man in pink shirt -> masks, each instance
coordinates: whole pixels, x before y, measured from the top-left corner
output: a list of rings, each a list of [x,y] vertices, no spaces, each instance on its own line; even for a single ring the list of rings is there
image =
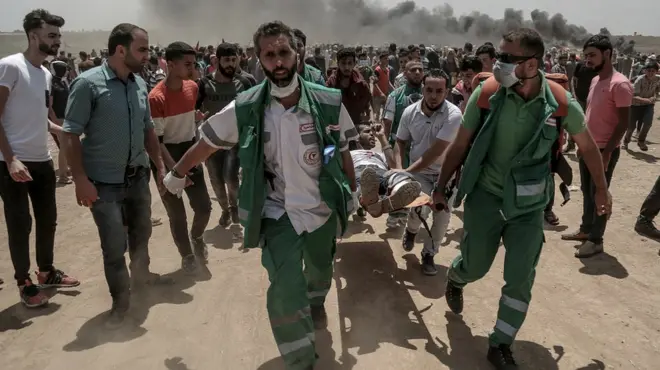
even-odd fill
[[[599,73],[592,80],[587,101],[586,121],[587,127],[601,151],[608,187],[611,181],[612,175],[620,154],[620,142],[628,126],[633,95],[633,88],[631,82],[622,74],[613,69],[612,56],[613,48],[610,39],[603,35],[594,35],[584,45],[585,66]],[[585,258],[603,252],[603,238],[607,221],[607,216],[598,216],[596,211],[594,202],[595,186],[591,176],[581,157],[579,164],[581,180],[581,189],[584,196],[582,222],[580,228],[577,232],[571,234],[563,235],[562,239],[583,242],[574,255],[579,258]]]

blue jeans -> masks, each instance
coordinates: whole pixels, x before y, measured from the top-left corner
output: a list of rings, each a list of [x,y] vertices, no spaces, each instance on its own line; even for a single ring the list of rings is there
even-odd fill
[[[131,176],[127,176],[124,184],[108,184],[95,182],[99,198],[90,209],[98,229],[103,254],[104,270],[110,293],[114,301],[120,300],[124,301],[130,292],[130,280],[124,255],[128,248],[130,259],[130,267],[132,276],[148,273],[149,264],[148,243],[152,232],[151,215],[151,195],[149,185],[150,173],[148,168],[142,166]]]

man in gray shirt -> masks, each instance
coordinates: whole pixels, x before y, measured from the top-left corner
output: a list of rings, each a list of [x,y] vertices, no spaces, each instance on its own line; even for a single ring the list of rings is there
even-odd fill
[[[117,327],[122,323],[129,306],[131,285],[136,288],[145,283],[165,282],[157,275],[149,272],[149,262],[148,243],[152,232],[149,157],[154,162],[158,173],[157,184],[161,190],[165,170],[151,116],[146,82],[138,75],[149,58],[148,34],[144,29],[128,24],[120,24],[112,30],[108,42],[109,56],[106,62],[85,72],[72,82],[63,128],[66,150],[73,175],[78,205],[89,207],[99,232],[103,256],[105,275],[113,302],[108,322],[109,327]],[[130,280],[124,256],[127,248],[129,252],[131,276]]]
[[[410,144],[409,157],[411,163],[405,171],[412,174],[421,185],[422,191],[428,195],[432,195],[440,168],[439,160],[458,132],[462,116],[459,108],[446,100],[449,89],[449,75],[438,69],[434,69],[427,72],[423,78],[422,99],[406,108],[403,113],[396,135],[396,150],[402,163],[406,162],[404,156]],[[446,232],[451,214],[451,209],[445,209],[433,213],[433,223],[431,229],[431,238],[425,241],[421,256],[422,262],[422,272],[426,275],[432,276],[438,273],[434,262],[434,257]],[[409,251],[413,249],[416,235],[422,223],[420,217],[427,218],[432,210],[425,205],[420,215],[414,211],[410,212],[402,242],[404,250]]]

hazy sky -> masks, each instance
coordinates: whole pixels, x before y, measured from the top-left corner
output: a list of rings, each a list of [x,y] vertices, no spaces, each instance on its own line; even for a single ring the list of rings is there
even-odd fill
[[[466,14],[476,9],[495,18],[502,18],[505,8],[510,7],[527,11],[526,18],[529,18],[529,12],[536,8],[552,13],[562,12],[568,22],[586,27],[590,32],[595,33],[602,27],[606,27],[614,34],[631,34],[635,32],[648,35],[660,35],[660,22],[658,18],[660,11],[660,2],[652,0],[625,2],[625,8],[621,7],[624,2],[617,0],[600,0],[596,2],[569,0],[539,0],[532,2],[525,0],[505,0],[495,1],[485,0],[463,1],[445,1],[453,7],[456,15]],[[139,9],[140,0],[111,0],[107,1],[85,0],[62,0],[58,1],[34,0],[0,0],[0,30],[9,31],[22,28],[22,19],[26,13],[35,8],[43,7],[65,18],[66,22],[65,29],[110,29],[118,23],[125,22],[140,24]],[[416,0],[417,5],[429,7],[442,3],[442,0]],[[390,6],[396,4],[398,0],[382,0],[381,3]]]

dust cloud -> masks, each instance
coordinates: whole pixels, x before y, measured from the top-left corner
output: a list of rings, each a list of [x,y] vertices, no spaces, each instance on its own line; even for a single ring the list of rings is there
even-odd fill
[[[388,9],[375,2],[363,0],[281,0],[273,1],[245,0],[236,2],[209,0],[141,0],[145,25],[158,36],[158,41],[183,40],[199,40],[202,45],[218,43],[223,39],[245,44],[250,43],[253,33],[261,23],[277,19],[306,33],[311,43],[340,43],[349,44],[362,43],[380,45],[392,42],[399,44],[418,43],[462,46],[467,40],[476,44],[486,41],[496,42],[506,30],[518,27],[532,27],[539,31],[546,41],[554,45],[581,45],[591,34],[583,27],[569,23],[561,13],[552,15],[542,10],[532,10],[529,19],[525,18],[523,11],[507,8],[500,20],[476,11],[469,14],[457,16],[451,6],[446,4],[429,9],[420,7],[413,1],[404,1]],[[629,46],[623,39],[620,46]]]

